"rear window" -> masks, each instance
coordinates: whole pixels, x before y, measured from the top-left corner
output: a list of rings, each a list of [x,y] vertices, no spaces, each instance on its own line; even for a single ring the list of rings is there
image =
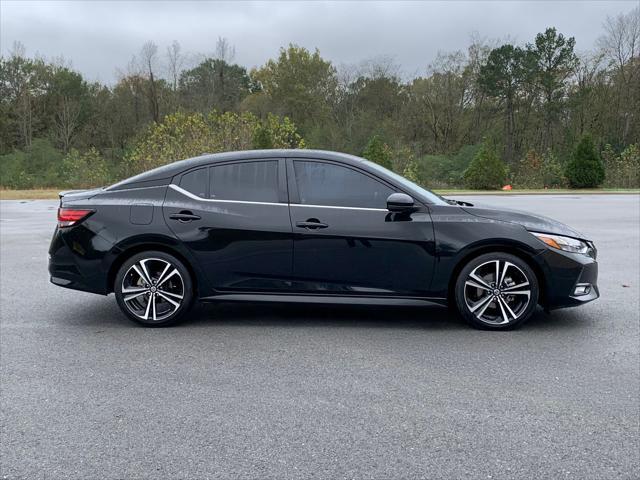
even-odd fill
[[[278,190],[278,161],[257,161],[251,162],[235,163],[210,167],[209,180],[210,184],[209,197],[213,199],[278,203],[279,199]]]
[[[182,175],[179,186],[185,190],[193,194],[206,199],[207,194],[208,172],[208,168],[201,168]]]

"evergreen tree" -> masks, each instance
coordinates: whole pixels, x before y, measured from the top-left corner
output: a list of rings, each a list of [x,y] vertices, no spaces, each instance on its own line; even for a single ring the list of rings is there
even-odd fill
[[[605,172],[601,161],[596,153],[592,138],[588,135],[584,135],[577,144],[572,154],[571,159],[566,168],[565,173],[570,186],[573,188],[591,188],[600,186],[603,182],[605,178]]]

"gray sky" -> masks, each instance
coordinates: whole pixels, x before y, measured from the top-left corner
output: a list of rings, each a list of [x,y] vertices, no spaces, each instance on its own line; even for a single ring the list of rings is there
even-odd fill
[[[0,0],[0,49],[5,55],[17,39],[24,44],[28,54],[38,53],[46,57],[63,56],[89,79],[111,82],[116,78],[116,68],[123,68],[145,41],[152,40],[159,45],[161,53],[174,39],[179,41],[184,51],[195,53],[213,53],[218,36],[226,37],[236,48],[235,61],[247,67],[258,66],[278,54],[278,48],[291,42],[312,49],[317,47],[323,56],[337,63],[357,63],[365,59],[382,55],[392,55],[405,74],[423,73],[439,51],[466,49],[472,31],[489,38],[508,38],[521,43],[532,41],[535,34],[552,25],[567,36],[575,36],[578,50],[591,49],[602,32],[601,24],[606,16],[631,11],[640,1],[551,2],[488,2],[260,2],[96,1],[90,2],[68,1],[26,1]]]

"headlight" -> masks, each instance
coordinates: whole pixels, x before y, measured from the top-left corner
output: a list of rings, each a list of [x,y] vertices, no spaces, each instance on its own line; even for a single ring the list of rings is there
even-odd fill
[[[589,253],[590,247],[586,242],[569,237],[544,233],[530,232],[533,235],[552,248],[574,253],[587,254]]]

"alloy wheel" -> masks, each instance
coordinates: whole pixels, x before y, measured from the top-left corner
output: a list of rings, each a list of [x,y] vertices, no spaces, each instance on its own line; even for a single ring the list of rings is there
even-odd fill
[[[123,278],[121,287],[123,302],[127,309],[135,316],[146,321],[160,321],[166,319],[176,312],[182,305],[185,293],[183,278],[176,267],[166,260],[158,258],[146,258],[135,263],[128,269]]]
[[[464,286],[464,297],[467,308],[481,322],[492,325],[505,325],[516,321],[527,310],[531,297],[531,289],[530,282],[523,270],[509,261],[501,260],[492,260],[483,263],[475,268],[468,276]]]

